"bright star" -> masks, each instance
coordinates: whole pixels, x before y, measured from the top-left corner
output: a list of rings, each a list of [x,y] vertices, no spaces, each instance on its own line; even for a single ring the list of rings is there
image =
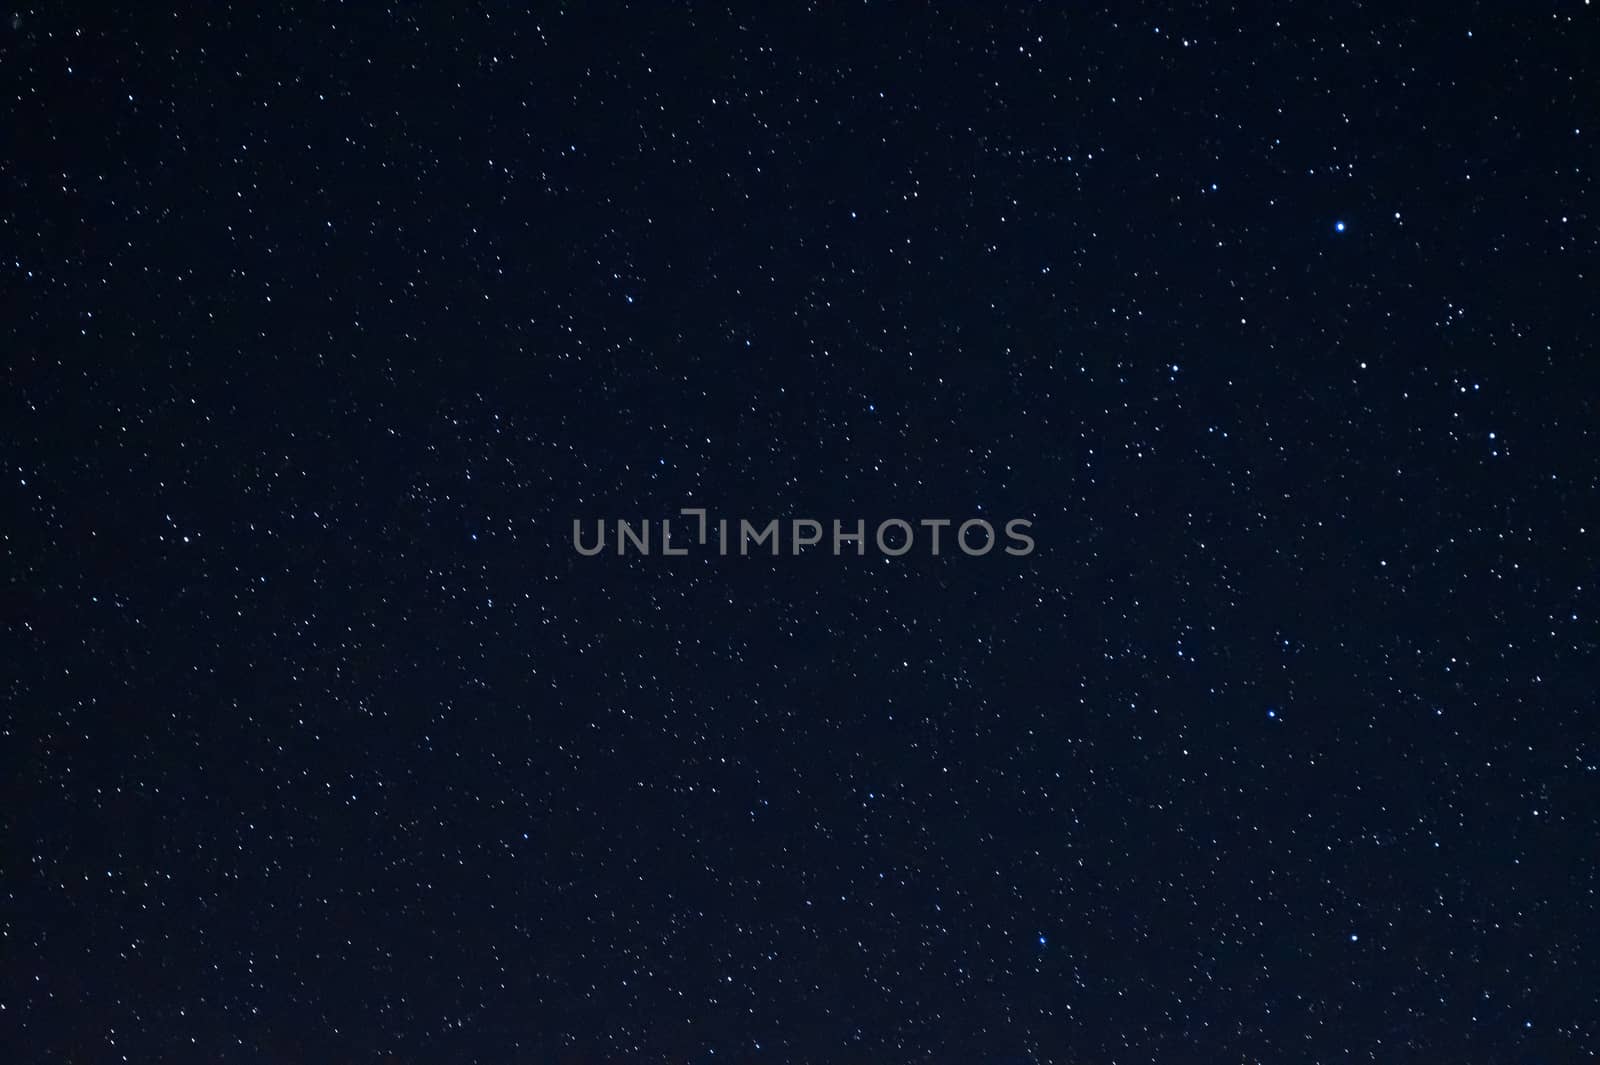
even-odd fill
[[[1337,221],[1334,227],[1336,232],[1343,233],[1346,227],[1344,221]]]

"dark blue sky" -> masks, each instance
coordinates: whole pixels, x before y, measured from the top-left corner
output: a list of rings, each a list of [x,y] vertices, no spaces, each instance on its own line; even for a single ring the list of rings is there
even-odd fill
[[[19,1061],[854,1062],[1579,1061],[1597,1045],[1596,713],[1595,16],[1591,7],[1305,5],[1246,10],[972,5],[961,8],[264,4],[190,12],[20,9],[0,40],[10,150],[1,161],[5,631],[0,868],[0,1041]],[[572,520],[675,518],[682,506],[737,520],[1031,519],[1032,555],[579,557]]]

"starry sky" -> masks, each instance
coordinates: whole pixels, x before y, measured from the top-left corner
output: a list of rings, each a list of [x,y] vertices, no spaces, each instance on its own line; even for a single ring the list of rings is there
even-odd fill
[[[1600,1050],[1597,408],[1596,13],[1569,0],[1547,5],[1064,6],[311,4],[17,7],[0,28],[7,150],[0,154],[4,630],[0,746],[0,1041],[15,1062],[960,1063],[1580,1062]],[[733,519],[1029,518],[1033,554],[578,555],[572,521],[670,519],[686,506]]]

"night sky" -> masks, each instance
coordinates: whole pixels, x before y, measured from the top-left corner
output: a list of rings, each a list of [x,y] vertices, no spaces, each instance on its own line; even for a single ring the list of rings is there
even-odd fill
[[[0,541],[0,1057],[9,1062],[803,1063],[973,1065],[1397,1062],[1556,1065],[1600,1054],[1600,574],[1599,34],[1594,7],[1556,5],[952,6],[345,4],[15,8],[2,22]],[[572,522],[676,520],[684,507],[735,521],[1031,520],[1031,555],[816,550],[579,555]]]

